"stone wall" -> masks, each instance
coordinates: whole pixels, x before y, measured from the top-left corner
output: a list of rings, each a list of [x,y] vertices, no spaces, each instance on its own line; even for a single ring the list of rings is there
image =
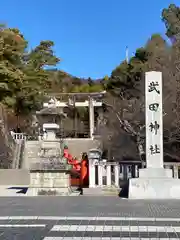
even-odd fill
[[[10,134],[9,129],[7,118],[7,112],[3,105],[4,104],[0,104],[0,123],[1,121],[0,128],[0,157],[0,168],[3,169],[8,169],[12,168],[12,165],[14,156],[15,142]]]
[[[0,185],[8,185],[12,186],[21,185],[29,186],[30,180],[30,175],[28,170],[22,169],[0,169]]]
[[[64,139],[64,143],[68,145],[69,151],[72,155],[72,156],[76,156],[79,159],[81,159],[83,151],[84,152],[89,152],[90,149],[102,149],[101,141],[99,140],[94,139],[89,139],[83,138],[85,139],[76,138],[78,139]]]

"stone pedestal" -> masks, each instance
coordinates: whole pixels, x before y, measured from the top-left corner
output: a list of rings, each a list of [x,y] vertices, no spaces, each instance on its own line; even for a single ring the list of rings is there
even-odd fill
[[[70,192],[70,176],[67,172],[60,170],[58,171],[31,171],[30,176],[30,189],[29,194],[34,196],[41,195],[68,195]]]
[[[129,182],[129,198],[132,199],[180,199],[180,180],[172,178],[172,170],[170,169],[156,168],[149,168],[145,169],[140,169],[139,172],[139,178],[130,179]]]
[[[163,179],[159,178],[153,178],[149,179],[145,178],[141,178],[137,179],[130,179],[129,186],[129,198],[132,199],[180,199],[180,182],[178,179],[168,178]]]

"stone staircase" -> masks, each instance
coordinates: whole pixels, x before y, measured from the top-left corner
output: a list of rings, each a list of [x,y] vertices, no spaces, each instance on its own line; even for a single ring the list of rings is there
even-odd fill
[[[26,141],[25,143],[23,156],[23,160],[21,166],[22,169],[29,169],[31,168],[31,164],[35,162],[40,161],[40,159],[38,155],[38,153],[40,149],[39,141]]]
[[[20,140],[22,141],[19,141],[15,143],[15,147],[13,157],[12,169],[17,169],[21,168],[21,164],[23,160],[22,157],[23,159],[24,144],[25,143],[24,140]]]
[[[23,160],[21,166],[21,168],[26,169],[31,169],[32,165],[42,161],[42,159],[39,155],[41,148],[42,147],[48,149],[49,149],[50,154],[55,156],[59,152],[60,154],[60,141],[56,140],[58,141],[46,141],[42,142],[36,141],[26,141],[24,147]],[[101,148],[101,144],[99,140],[85,139],[64,139],[62,143],[67,145],[72,156],[76,157],[81,160],[81,155],[83,152],[87,152],[91,149],[97,149]]]
[[[91,149],[98,149],[100,148],[101,150],[101,144],[99,140],[94,139],[94,140],[86,138],[82,139],[78,138],[80,139],[76,138],[78,139],[64,139],[65,144],[67,144],[69,149],[69,151],[72,155],[73,156],[78,157],[76,158],[81,159],[81,155],[83,152],[87,152]]]

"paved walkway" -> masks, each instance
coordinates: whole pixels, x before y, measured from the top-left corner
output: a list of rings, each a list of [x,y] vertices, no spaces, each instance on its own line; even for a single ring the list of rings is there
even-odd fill
[[[70,239],[83,240],[119,240],[117,239],[125,240],[132,239],[130,240],[144,239],[142,240],[153,239],[160,239],[164,240],[169,239],[180,239],[180,219],[168,218],[142,218],[120,217],[101,217],[97,216],[93,217],[55,216],[5,216],[0,218],[0,239],[15,240],[25,240],[72,240]]]
[[[163,239],[180,239],[180,200],[171,201],[167,200],[162,201],[124,200],[114,197],[87,197],[79,196],[77,197],[4,197],[0,197],[0,240],[70,240],[74,239],[79,240],[119,240],[117,239],[125,240],[152,239],[150,240]]]
[[[0,216],[24,215],[41,216],[85,216],[91,217],[98,216],[121,217],[135,217],[166,218],[180,218],[180,200],[163,200],[156,201],[156,200],[151,201],[147,200],[133,200],[121,199],[117,197],[86,197],[82,196],[66,197],[41,196],[39,197],[0,197]]]

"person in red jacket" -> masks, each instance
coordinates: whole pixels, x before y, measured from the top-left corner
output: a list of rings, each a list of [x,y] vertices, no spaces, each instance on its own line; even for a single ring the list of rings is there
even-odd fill
[[[74,170],[78,171],[79,172],[81,168],[81,164],[79,162],[76,157],[72,159],[74,160],[72,162]]]
[[[73,158],[71,154],[70,155],[69,150],[67,146],[66,147],[65,145],[64,150],[63,156],[67,159],[69,165],[70,163],[73,167],[73,171],[74,170],[79,172],[81,168],[81,166],[76,157]]]
[[[88,158],[87,153],[83,153],[82,155],[81,168],[81,186],[88,186],[89,182],[89,177],[88,162]]]

